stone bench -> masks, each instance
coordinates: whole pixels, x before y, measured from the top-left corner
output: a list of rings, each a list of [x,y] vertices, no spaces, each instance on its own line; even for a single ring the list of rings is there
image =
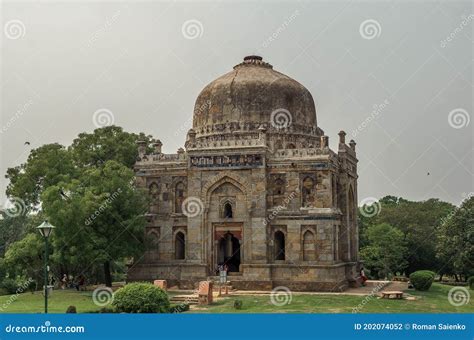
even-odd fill
[[[381,291],[382,297],[382,298],[395,299],[402,299],[403,297],[403,292],[401,291],[383,291],[382,293]]]

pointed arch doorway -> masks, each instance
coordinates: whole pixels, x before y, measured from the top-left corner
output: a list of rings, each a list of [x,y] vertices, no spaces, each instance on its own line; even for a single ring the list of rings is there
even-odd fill
[[[223,223],[214,225],[215,232],[214,233],[214,243],[213,256],[214,268],[216,268],[220,265],[227,265],[229,273],[240,273],[241,271],[240,267],[242,256],[242,223]]]

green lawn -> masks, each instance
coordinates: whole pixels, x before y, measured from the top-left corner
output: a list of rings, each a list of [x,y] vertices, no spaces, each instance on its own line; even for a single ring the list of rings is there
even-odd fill
[[[354,307],[360,306],[365,297],[346,295],[311,295],[294,293],[290,304],[279,307],[272,304],[269,296],[242,296],[225,298],[209,306],[199,306],[197,310],[190,311],[190,313],[351,313]],[[367,303],[360,309],[360,313],[446,313],[474,313],[474,296],[467,305],[456,307],[450,304],[447,297],[451,287],[434,283],[428,292],[409,291],[409,293],[420,298],[415,301],[399,300],[366,299]],[[92,302],[92,292],[78,292],[74,290],[58,290],[53,293],[49,300],[49,313],[64,313],[69,305],[74,305],[79,313],[95,311],[101,309]],[[11,296],[0,296],[0,308],[4,309],[1,313],[43,313],[44,299],[41,293],[37,292],[35,294],[27,293],[21,294],[7,307],[2,306],[8,301],[12,301]],[[243,307],[240,311],[234,309],[233,304],[236,299],[243,300]]]
[[[372,298],[367,300],[364,296],[341,295],[321,295],[293,294],[291,303],[283,306],[274,306],[271,302],[269,296],[253,296],[231,297],[221,300],[209,306],[199,306],[197,310],[190,312],[199,313],[352,313],[354,307],[362,306],[359,310],[360,313],[474,313],[474,296],[467,305],[456,307],[450,304],[447,297],[449,291],[452,287],[434,283],[428,292],[406,291],[410,294],[421,298],[414,301],[404,300],[393,300]],[[242,300],[243,304],[242,309],[236,310],[233,306],[236,299]],[[365,298],[367,303],[363,305],[361,303]]]
[[[64,313],[69,305],[74,305],[79,313],[83,312],[99,310],[100,308],[92,301],[92,291],[84,292],[83,291],[79,292],[75,290],[68,289],[66,290],[55,290],[52,295],[48,297],[48,312],[53,313]],[[0,296],[0,308],[3,308],[0,313],[44,313],[44,297],[41,292],[36,292],[33,294],[29,292],[18,295],[17,299],[7,306],[8,301],[12,301],[11,295]]]

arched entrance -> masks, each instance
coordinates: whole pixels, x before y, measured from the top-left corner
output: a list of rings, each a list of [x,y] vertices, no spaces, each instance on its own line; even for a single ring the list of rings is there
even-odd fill
[[[221,236],[218,243],[217,262],[218,265],[227,265],[229,272],[239,272],[240,265],[241,261],[240,246],[240,240],[234,236],[230,231]]]

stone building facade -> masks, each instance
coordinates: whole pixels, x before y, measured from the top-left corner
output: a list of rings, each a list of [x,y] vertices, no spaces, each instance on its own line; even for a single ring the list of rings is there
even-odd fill
[[[197,281],[214,277],[219,264],[227,264],[232,287],[243,289],[271,289],[277,286],[285,286],[293,290],[335,291],[345,289],[355,276],[358,262],[357,189],[357,161],[354,140],[346,144],[344,131],[339,132],[338,152],[330,150],[328,138],[317,125],[315,105],[310,92],[295,80],[274,70],[272,66],[257,56],[248,56],[230,72],[213,81],[203,89],[196,100],[192,127],[187,134],[185,149],[180,148],[176,154],[162,154],[160,141],[155,141],[153,153],[146,153],[147,147],[144,142],[139,143],[139,157],[135,166],[138,185],[147,189],[151,197],[151,202],[146,230],[146,251],[143,257],[130,266],[128,280],[143,280],[166,279],[172,285],[176,284],[183,288],[191,288]]]

